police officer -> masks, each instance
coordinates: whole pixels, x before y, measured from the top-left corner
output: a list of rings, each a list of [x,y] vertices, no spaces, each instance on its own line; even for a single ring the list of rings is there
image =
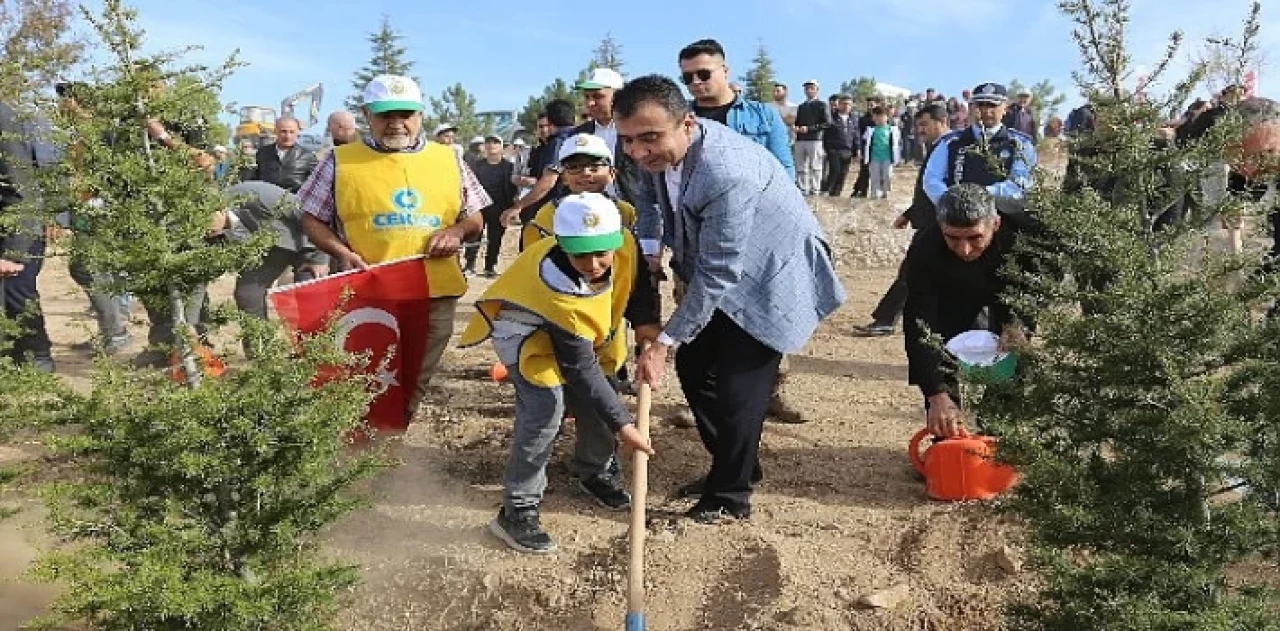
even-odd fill
[[[951,186],[962,183],[973,183],[985,187],[995,199],[1002,212],[1011,212],[1020,209],[1025,192],[1032,184],[1032,174],[1037,162],[1034,141],[1023,132],[1006,128],[1001,122],[1007,110],[1008,94],[1004,85],[989,82],[978,85],[972,92],[972,106],[976,111],[972,125],[943,136],[927,162],[923,179],[924,191],[934,205]]]

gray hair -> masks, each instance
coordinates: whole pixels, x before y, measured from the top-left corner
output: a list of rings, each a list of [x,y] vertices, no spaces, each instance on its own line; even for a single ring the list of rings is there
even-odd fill
[[[936,212],[939,223],[953,227],[968,228],[993,219],[997,216],[997,208],[994,197],[984,187],[971,183],[961,183],[951,187],[942,195],[937,204]]]
[[[1261,125],[1280,123],[1280,103],[1268,98],[1256,97],[1241,101],[1236,107],[1242,118],[1247,130]]]

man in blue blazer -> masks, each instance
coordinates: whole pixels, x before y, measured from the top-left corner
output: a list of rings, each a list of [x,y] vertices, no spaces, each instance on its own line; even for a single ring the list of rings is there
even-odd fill
[[[653,75],[633,79],[614,95],[614,116],[623,149],[651,176],[642,180],[636,196],[637,232],[647,257],[660,257],[662,244],[672,249],[672,269],[687,285],[684,297],[656,340],[652,340],[637,362],[637,378],[654,386],[660,382],[670,348],[676,347],[676,372],[713,463],[706,478],[690,486],[701,498],[687,515],[704,523],[749,516],[752,485],[758,478],[757,456],[764,418],[782,354],[800,351],[824,317],[836,310],[845,299],[826,240],[814,216],[783,166],[766,148],[716,122],[695,117],[678,84],[665,77]]]

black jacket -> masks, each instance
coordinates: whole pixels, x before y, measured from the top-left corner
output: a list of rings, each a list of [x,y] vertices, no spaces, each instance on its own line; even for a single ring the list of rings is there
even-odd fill
[[[987,250],[976,261],[964,262],[947,247],[940,228],[935,224],[913,238],[904,263],[908,295],[903,318],[909,382],[919,386],[925,397],[945,391],[958,398],[954,360],[929,343],[928,334],[938,334],[944,343],[959,334],[974,328],[983,312],[989,312],[984,328],[998,334],[1018,317],[1001,298],[1010,283],[1000,269],[1012,254],[1019,235],[1044,235],[1043,229],[1031,216],[1024,213],[1001,214],[1002,222]],[[1018,262],[1022,270],[1036,264],[1028,258]]]
[[[918,170],[912,201],[909,207],[903,213],[907,218],[912,228],[916,230],[923,230],[936,224],[936,207],[923,189],[924,167]],[[925,158],[926,164],[937,145],[936,141],[927,148]]]
[[[857,117],[850,113],[843,123],[838,115],[832,117],[831,126],[826,129],[823,136],[824,148],[827,152],[839,151],[857,154],[860,143],[859,127]]]
[[[242,180],[261,180],[281,187],[295,194],[319,163],[315,153],[295,145],[284,153],[283,161],[278,153],[276,145],[273,143],[259,148],[256,154],[256,165]]]
[[[0,103],[0,215],[23,213],[17,226],[0,232],[0,257],[19,262],[25,261],[33,243],[41,238],[43,233],[40,221],[33,209],[20,207],[21,201],[34,197],[37,193],[37,183],[35,178],[36,150],[17,114],[7,105]]]
[[[797,109],[795,125],[807,127],[807,131],[803,133],[797,132],[797,140],[804,141],[815,141],[823,139],[823,132],[831,123],[831,111],[828,103],[819,99],[815,99],[800,104]]]

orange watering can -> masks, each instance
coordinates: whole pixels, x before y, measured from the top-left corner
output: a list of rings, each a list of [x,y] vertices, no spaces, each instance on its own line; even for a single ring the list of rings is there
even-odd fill
[[[1018,479],[1017,473],[1009,466],[996,463],[993,459],[996,439],[988,436],[973,436],[963,432],[960,436],[938,441],[927,448],[924,453],[920,453],[920,444],[930,433],[928,429],[920,429],[909,442],[908,455],[914,467],[926,479],[926,493],[933,499],[948,501],[988,500],[1010,488]]]

